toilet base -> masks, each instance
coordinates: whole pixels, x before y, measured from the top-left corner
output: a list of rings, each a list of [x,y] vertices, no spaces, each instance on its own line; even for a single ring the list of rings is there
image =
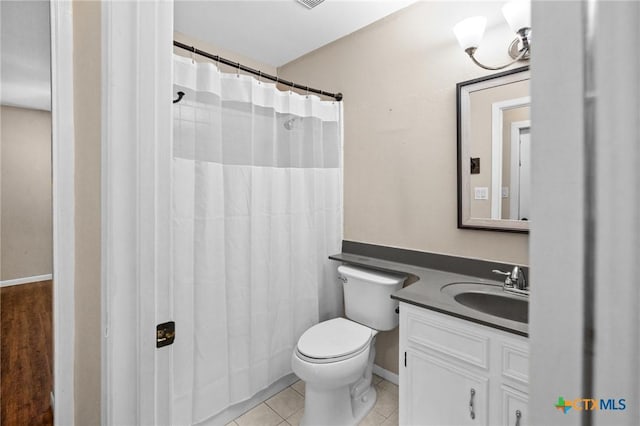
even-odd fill
[[[299,426],[357,426],[371,410],[377,399],[377,394],[373,385],[359,397],[353,399],[350,394],[350,387],[348,386],[336,389],[329,393],[324,390],[315,390],[311,387],[307,386],[305,390],[305,399],[314,401],[314,404],[305,404],[305,411]],[[325,407],[331,407],[330,411]]]
[[[353,383],[327,390],[325,383],[321,386],[314,386],[315,383],[305,382],[305,411],[299,426],[356,426],[372,410],[377,398],[377,393],[372,383],[372,372],[375,355],[375,336],[373,337],[369,351],[366,365],[359,379]]]
[[[377,394],[376,390],[374,386],[370,386],[369,390],[362,396],[356,400],[352,400],[352,406],[354,414],[354,425],[358,425],[371,410],[375,404],[377,399]]]

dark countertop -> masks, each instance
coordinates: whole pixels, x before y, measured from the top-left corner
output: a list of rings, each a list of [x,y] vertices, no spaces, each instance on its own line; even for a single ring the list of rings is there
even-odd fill
[[[489,315],[464,306],[454,301],[452,297],[441,292],[441,287],[447,284],[457,282],[471,282],[502,286],[502,282],[470,276],[394,262],[376,258],[346,253],[341,253],[329,256],[330,259],[350,264],[388,272],[405,274],[410,276],[408,283],[404,288],[394,293],[391,297],[400,301],[491,327],[523,336],[528,337],[528,324],[518,322]]]

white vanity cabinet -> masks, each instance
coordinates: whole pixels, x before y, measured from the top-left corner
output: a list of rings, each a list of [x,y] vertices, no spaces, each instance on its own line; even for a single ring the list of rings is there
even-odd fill
[[[409,426],[484,425],[527,426],[528,350],[528,340],[524,337],[509,333],[401,302],[400,307],[400,366],[399,371],[400,399],[399,424]]]

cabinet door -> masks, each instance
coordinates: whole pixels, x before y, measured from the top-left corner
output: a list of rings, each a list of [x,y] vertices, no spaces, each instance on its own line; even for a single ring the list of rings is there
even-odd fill
[[[524,426],[528,425],[527,418],[527,414],[528,396],[524,393],[508,386],[502,384],[501,388],[502,394],[502,424],[505,426]]]
[[[428,355],[414,349],[407,349],[407,363],[406,370],[403,375],[406,379],[401,390],[401,423],[413,426],[464,426],[468,425],[473,426],[487,425],[488,404],[488,378],[479,376],[465,369]]]

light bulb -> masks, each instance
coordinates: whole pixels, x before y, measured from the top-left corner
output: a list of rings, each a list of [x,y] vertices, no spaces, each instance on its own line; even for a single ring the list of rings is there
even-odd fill
[[[465,50],[472,48],[477,48],[479,45],[484,33],[486,25],[486,18],[481,16],[476,16],[461,21],[453,27],[453,31],[456,36],[461,47]]]
[[[531,6],[529,0],[513,0],[503,5],[502,12],[507,22],[514,33],[518,33],[522,28],[531,28]]]

